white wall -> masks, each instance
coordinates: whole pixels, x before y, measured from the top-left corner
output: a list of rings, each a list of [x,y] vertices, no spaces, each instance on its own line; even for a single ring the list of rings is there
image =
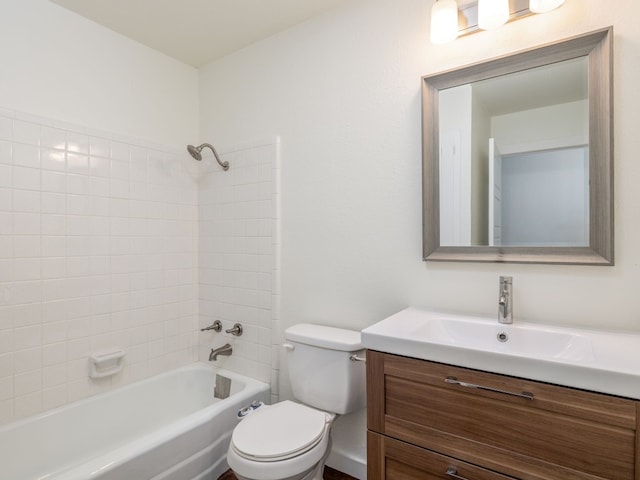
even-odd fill
[[[196,142],[198,105],[197,70],[128,39],[46,0],[0,0],[0,106],[84,126],[175,146]]]
[[[185,153],[185,142],[197,142],[197,74],[196,70],[122,37],[45,0],[0,0],[0,423],[10,421],[197,360],[197,191],[195,162]],[[126,368],[116,377],[93,381],[88,378],[88,355],[102,348],[124,348]]]
[[[282,326],[310,320],[359,330],[408,305],[423,305],[443,309],[497,315],[496,285],[501,274],[514,276],[515,318],[544,322],[640,330],[640,301],[637,292],[640,281],[640,228],[637,219],[640,137],[634,133],[639,126],[636,107],[639,103],[640,63],[631,61],[640,47],[640,32],[635,25],[640,3],[633,1],[568,0],[558,11],[513,22],[496,31],[478,33],[443,46],[431,45],[428,38],[428,14],[432,3],[419,0],[360,0],[240,51],[201,69],[201,132],[230,143],[277,134],[282,136],[283,264]],[[429,74],[612,25],[615,29],[615,169],[616,267],[426,263],[421,262],[421,191],[420,76]]]
[[[508,154],[547,149],[565,148],[588,144],[589,128],[588,99],[572,102],[495,116],[490,118],[490,135],[495,139],[503,154]]]

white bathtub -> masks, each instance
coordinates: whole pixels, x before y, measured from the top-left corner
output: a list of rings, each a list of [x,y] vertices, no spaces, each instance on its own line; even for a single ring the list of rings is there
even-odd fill
[[[236,410],[256,399],[267,402],[269,391],[267,384],[201,363],[197,363],[35,416],[0,427],[0,479],[5,480],[174,480],[199,479],[215,480],[227,469],[226,454],[231,432],[236,423]],[[214,399],[213,392],[216,372],[232,379],[231,396],[224,400]]]

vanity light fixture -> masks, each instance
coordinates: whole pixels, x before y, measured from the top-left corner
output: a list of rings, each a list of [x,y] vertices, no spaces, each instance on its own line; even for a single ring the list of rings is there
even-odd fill
[[[435,44],[443,44],[455,40],[458,35],[458,6],[456,0],[437,0],[433,6],[431,12],[431,29],[430,34],[431,42]]]
[[[483,30],[489,30],[497,28],[501,26],[509,20],[509,0],[478,0],[478,27]]]
[[[530,0],[529,4],[529,8],[531,12],[536,13],[544,13],[548,12],[557,8],[563,4],[565,0]]]
[[[436,0],[431,9],[431,42],[435,44],[443,44],[454,40],[459,36],[465,35],[479,31],[497,28],[507,22],[516,20],[533,14],[549,12],[561,6],[565,0]]]

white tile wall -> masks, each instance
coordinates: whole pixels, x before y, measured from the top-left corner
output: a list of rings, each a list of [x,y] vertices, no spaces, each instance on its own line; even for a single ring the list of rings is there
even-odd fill
[[[225,329],[231,328],[237,321],[244,326],[244,334],[239,337],[208,331],[200,335],[200,359],[207,362],[210,350],[230,342],[234,348],[231,357],[218,357],[216,363],[228,369],[271,383],[273,400],[277,400],[278,392],[277,348],[280,343],[279,332],[280,277],[279,273],[280,229],[280,181],[279,140],[273,139],[222,151],[222,158],[230,163],[230,169],[225,172],[206,158],[201,166],[199,197],[199,242],[200,328],[210,325],[215,319],[220,319]]]
[[[197,165],[185,152],[0,109],[0,423],[4,423],[197,360],[198,356],[198,202]],[[88,355],[94,350],[116,347],[126,350],[125,369],[117,376],[97,381],[88,379]],[[267,291],[242,289],[238,286],[216,286],[218,290],[233,291],[233,300],[247,303],[248,307],[234,307],[234,315],[225,316],[226,324],[246,309],[268,329]],[[264,337],[254,326],[238,347],[238,365],[254,362],[256,374],[261,356],[249,347]],[[237,259],[238,252],[228,254],[246,268],[256,265],[252,286],[262,285],[257,267],[266,247],[258,236],[244,244],[254,252],[252,258]],[[231,174],[241,188],[251,180],[257,180],[258,168],[241,168]],[[249,281],[250,270],[241,270],[231,281]],[[260,203],[252,206],[257,211],[268,207]]]

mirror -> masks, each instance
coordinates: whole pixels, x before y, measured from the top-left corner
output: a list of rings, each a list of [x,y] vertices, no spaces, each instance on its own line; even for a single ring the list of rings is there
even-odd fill
[[[463,261],[613,265],[612,110],[612,32],[609,28],[552,44],[423,78],[423,258],[428,261]]]

